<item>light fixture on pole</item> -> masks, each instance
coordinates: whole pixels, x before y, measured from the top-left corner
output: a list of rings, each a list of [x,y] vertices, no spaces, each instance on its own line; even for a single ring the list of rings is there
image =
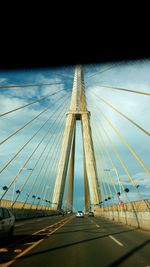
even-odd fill
[[[20,193],[20,190],[16,190],[16,186],[18,177],[21,171],[24,170],[32,171],[34,169],[30,168],[26,168],[22,167],[24,168],[19,168],[18,171],[17,175],[14,181],[14,185],[12,195],[12,200],[11,201],[13,204],[15,192],[18,194]]]
[[[121,185],[119,176],[118,172],[116,168],[112,168],[114,169],[104,169],[104,171],[110,171],[108,172],[114,171],[116,173],[117,181],[118,179],[119,190],[117,194],[118,195],[120,196],[121,192]]]

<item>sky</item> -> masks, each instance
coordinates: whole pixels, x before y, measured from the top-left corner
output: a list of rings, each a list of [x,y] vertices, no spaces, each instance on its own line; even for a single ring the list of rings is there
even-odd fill
[[[9,186],[14,178],[17,177],[5,196],[5,198],[13,201],[18,196],[18,201],[25,201],[38,203],[38,198],[52,200],[52,195],[57,169],[65,124],[65,114],[69,108],[74,74],[74,66],[66,66],[60,68],[32,69],[4,71],[0,71],[0,115],[4,113],[27,104],[49,94],[53,94],[50,97],[14,112],[0,116],[0,142],[8,138],[4,143],[0,144],[0,196],[4,193],[3,186]],[[100,86],[105,85],[114,86],[139,91],[150,92],[150,77],[149,73],[150,67],[150,60],[146,60],[132,61],[115,63],[111,62],[103,64],[95,64],[83,66],[84,73],[85,87],[88,109],[91,113],[91,124],[99,184],[104,178],[103,183],[100,187],[102,201],[110,195],[106,179],[108,178],[111,191],[111,200],[104,203],[106,205],[117,203],[118,200],[113,187],[110,181],[110,174],[114,181],[118,191],[119,189],[117,174],[118,174],[125,188],[130,190],[128,194],[125,194],[122,189],[120,199],[124,201],[135,200],[142,198],[146,199],[150,198],[150,186],[149,177],[131,154],[101,113],[101,110],[108,118],[128,144],[141,160],[147,168],[150,168],[149,155],[150,150],[149,141],[149,136],[114,111],[98,98],[101,97],[142,127],[149,132],[150,110],[149,96],[145,95],[120,91]],[[83,156],[82,135],[79,121],[77,124],[76,137],[74,199],[74,210],[84,209],[83,166]],[[106,133],[111,139],[114,146],[128,170],[136,185],[139,185],[138,191],[133,187],[124,169],[118,160],[108,139]],[[38,84],[45,84],[50,83],[52,85],[46,86],[8,88],[1,88],[5,85]],[[117,173],[114,170],[109,159],[106,159],[106,151],[101,140],[104,140],[115,166],[117,169]],[[38,130],[41,127],[41,129],[21,151],[20,150]],[[18,130],[38,115],[38,117],[21,130]],[[17,195],[15,191],[21,188],[23,187],[22,194]],[[14,136],[7,138],[17,130],[18,131]],[[104,195],[104,185],[107,189]],[[31,197],[36,194],[36,199]],[[20,151],[16,157],[14,155]],[[64,198],[64,208],[65,206],[65,196]],[[44,204],[43,199],[40,204]],[[105,169],[111,170],[106,172]],[[42,125],[47,121],[42,128]]]

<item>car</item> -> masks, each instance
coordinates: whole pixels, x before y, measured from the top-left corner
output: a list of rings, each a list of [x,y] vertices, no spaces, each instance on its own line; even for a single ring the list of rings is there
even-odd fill
[[[83,211],[78,211],[76,214],[76,218],[84,218],[84,214]]]
[[[89,210],[88,216],[90,217],[94,217],[94,212],[90,211]]]
[[[15,223],[15,217],[12,212],[8,209],[4,207],[0,207],[0,237],[7,236],[12,236],[13,234]]]

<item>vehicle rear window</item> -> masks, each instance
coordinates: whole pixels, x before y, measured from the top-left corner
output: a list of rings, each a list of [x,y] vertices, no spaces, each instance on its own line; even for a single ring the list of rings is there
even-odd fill
[[[0,217],[3,218],[3,211],[1,207],[0,210]]]
[[[6,208],[3,208],[4,215],[4,219],[5,219],[10,217],[10,213],[9,212]]]

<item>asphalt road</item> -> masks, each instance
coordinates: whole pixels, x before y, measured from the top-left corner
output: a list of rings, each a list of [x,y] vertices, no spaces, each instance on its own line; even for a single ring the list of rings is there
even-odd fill
[[[94,217],[76,218],[70,215],[68,215],[63,217],[57,216],[24,221],[16,223],[14,237],[10,240],[4,239],[0,246],[0,266],[29,267],[33,266],[52,267],[56,266],[67,267],[114,267],[119,266],[124,267],[128,266],[135,267],[150,267],[150,232],[139,230],[106,220],[99,217]]]

